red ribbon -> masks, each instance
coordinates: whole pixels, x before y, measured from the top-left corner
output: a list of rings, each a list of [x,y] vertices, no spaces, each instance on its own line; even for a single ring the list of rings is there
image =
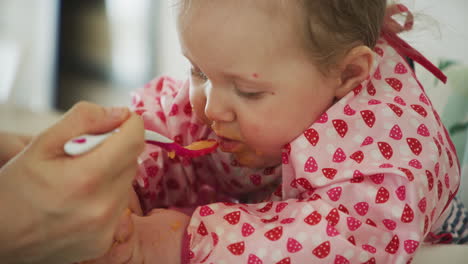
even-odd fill
[[[419,52],[410,45],[405,41],[398,36],[397,33],[404,31],[410,30],[412,28],[414,21],[412,14],[407,7],[401,4],[397,4],[389,7],[386,14],[385,25],[381,33],[383,38],[387,41],[389,45],[393,47],[401,56],[409,58],[418,63],[425,68],[430,72],[436,77],[444,83],[446,83],[447,79],[446,75],[436,66],[432,63]],[[404,25],[402,26],[396,21],[392,17],[393,15],[398,14],[403,14],[406,13],[406,19]]]
[[[431,238],[434,239],[433,244],[439,243],[442,244],[449,244],[452,242],[453,238],[452,234],[450,233],[442,233],[437,235],[432,232],[430,232],[428,233]]]

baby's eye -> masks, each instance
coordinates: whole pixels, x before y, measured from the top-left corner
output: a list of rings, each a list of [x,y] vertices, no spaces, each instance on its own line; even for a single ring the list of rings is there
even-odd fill
[[[194,67],[192,66],[190,70],[192,76],[201,80],[206,81],[208,80],[208,78],[198,67]]]
[[[261,98],[264,93],[265,92],[244,92],[237,90],[237,94],[242,97],[249,99],[257,99]]]

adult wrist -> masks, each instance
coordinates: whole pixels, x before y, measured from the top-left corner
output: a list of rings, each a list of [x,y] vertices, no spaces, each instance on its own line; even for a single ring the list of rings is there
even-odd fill
[[[27,209],[29,207],[21,201],[12,196],[13,190],[6,190],[2,187],[0,190],[0,208],[2,208],[2,212],[0,215],[0,258],[7,263],[38,263],[41,251],[37,249],[41,246],[41,242],[45,231],[39,223],[37,215],[31,210]],[[0,179],[7,176],[0,172]],[[4,186],[3,181],[1,181],[2,185]]]

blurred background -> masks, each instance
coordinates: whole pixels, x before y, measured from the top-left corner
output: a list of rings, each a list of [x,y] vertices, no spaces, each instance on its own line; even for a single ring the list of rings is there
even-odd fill
[[[86,100],[105,105],[128,105],[130,92],[155,77],[164,73],[182,78],[187,70],[185,59],[180,55],[172,10],[173,1],[133,0],[95,0],[91,1],[53,0],[0,0],[0,103],[8,103],[40,111],[55,110],[64,111],[80,100]]]
[[[128,93],[158,75],[169,74],[182,79],[186,71],[186,62],[180,54],[174,22],[172,8],[176,1],[172,0],[104,0],[83,1],[61,0],[0,0],[0,103],[7,102],[36,110],[66,110],[79,100],[86,100],[106,105],[127,105],[129,101]],[[426,15],[422,17],[423,24],[412,33],[405,36],[414,45],[430,58],[436,61],[447,59],[468,63],[468,53],[466,49],[468,31],[467,0],[425,0],[416,2],[415,10]]]

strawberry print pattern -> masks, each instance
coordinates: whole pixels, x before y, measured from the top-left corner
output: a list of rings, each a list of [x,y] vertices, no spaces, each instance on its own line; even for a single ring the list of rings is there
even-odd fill
[[[377,46],[374,66],[368,79],[332,106],[296,139],[285,146],[280,167],[254,170],[241,167],[228,154],[218,151],[210,155],[189,160],[178,158],[170,159],[165,152],[153,145],[148,145],[141,156],[142,163],[135,181],[135,187],[145,212],[158,207],[176,207],[191,208],[192,216],[185,238],[189,247],[181,255],[190,256],[189,263],[281,263],[409,263],[421,243],[429,239],[428,233],[439,228],[440,217],[458,189],[460,180],[456,157],[444,128],[406,62],[384,39]],[[200,139],[217,138],[210,128],[198,122],[189,105],[188,82],[178,82],[165,77],[152,81],[133,96],[133,108],[141,115],[147,128],[187,144]]]

